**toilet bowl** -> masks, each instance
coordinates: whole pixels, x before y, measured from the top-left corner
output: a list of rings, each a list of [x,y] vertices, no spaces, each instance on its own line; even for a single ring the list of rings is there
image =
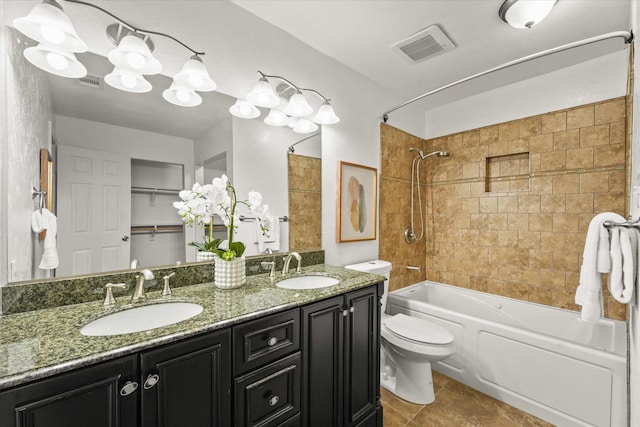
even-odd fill
[[[427,320],[402,314],[391,315],[385,314],[386,302],[386,295],[388,291],[388,280],[392,265],[388,261],[377,260],[357,264],[347,265],[345,268],[382,275],[387,278],[384,283],[384,293],[382,297],[381,340],[381,385],[386,389],[402,399],[419,404],[429,404],[435,400],[431,369],[431,363],[445,359],[454,353],[454,337],[449,331]]]

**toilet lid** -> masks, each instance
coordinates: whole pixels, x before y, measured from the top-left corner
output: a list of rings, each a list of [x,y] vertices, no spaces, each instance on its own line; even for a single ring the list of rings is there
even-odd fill
[[[435,324],[420,318],[405,315],[400,313],[388,318],[383,321],[384,326],[391,332],[399,336],[413,341],[431,344],[440,345],[450,344],[454,338],[452,334],[447,330]]]

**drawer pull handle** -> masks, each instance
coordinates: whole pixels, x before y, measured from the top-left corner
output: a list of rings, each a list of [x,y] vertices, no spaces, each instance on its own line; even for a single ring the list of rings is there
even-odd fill
[[[279,396],[275,395],[277,396],[271,396],[269,399],[269,405],[271,406],[275,406],[279,401]]]
[[[278,338],[276,337],[269,337],[267,341],[268,346],[273,346],[278,342]]]
[[[136,391],[138,387],[138,383],[137,382],[127,381],[121,389],[120,391],[120,395],[123,396],[127,396],[132,393]]]
[[[149,375],[148,375],[144,383],[143,388],[146,390],[153,388],[159,381],[159,376],[156,374],[151,374]]]

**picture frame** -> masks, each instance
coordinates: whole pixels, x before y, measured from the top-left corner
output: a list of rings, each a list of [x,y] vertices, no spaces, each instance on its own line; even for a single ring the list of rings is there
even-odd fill
[[[377,169],[340,160],[338,170],[338,192],[337,215],[337,243],[373,240],[377,239]]]

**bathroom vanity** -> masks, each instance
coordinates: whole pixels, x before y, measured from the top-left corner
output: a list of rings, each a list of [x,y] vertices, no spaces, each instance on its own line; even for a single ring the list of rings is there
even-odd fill
[[[205,308],[202,314],[180,323],[148,331],[108,337],[81,336],[78,328],[92,319],[105,314],[100,301],[0,317],[0,358],[5,365],[0,372],[0,423],[3,427],[82,425],[103,426],[382,426],[379,386],[379,337],[381,277],[318,264],[304,269],[340,278],[339,284],[328,288],[308,290],[290,290],[276,287],[266,275],[249,276],[246,285],[238,290],[216,290],[211,283],[176,288],[170,300],[197,302]]]

